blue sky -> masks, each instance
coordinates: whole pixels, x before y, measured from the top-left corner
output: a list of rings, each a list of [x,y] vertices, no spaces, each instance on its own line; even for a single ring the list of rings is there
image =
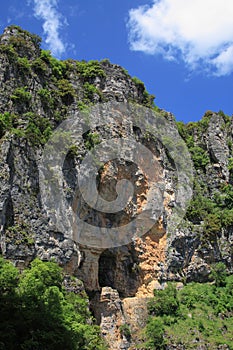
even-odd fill
[[[116,63],[126,68],[131,75],[140,78],[145,84],[148,91],[156,96],[155,103],[160,107],[172,112],[178,120],[182,120],[186,122],[199,120],[207,110],[217,111],[222,110],[229,115],[233,115],[233,0],[83,0],[9,0],[1,3],[0,20],[0,27],[1,33],[7,25],[16,24],[23,28],[39,35],[43,38],[42,48],[51,50],[54,56],[61,59],[73,58],[87,60],[109,58],[112,63]]]

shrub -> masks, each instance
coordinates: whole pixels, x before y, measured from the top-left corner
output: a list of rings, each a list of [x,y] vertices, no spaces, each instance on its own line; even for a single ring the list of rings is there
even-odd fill
[[[88,62],[84,61],[79,61],[76,63],[77,67],[77,71],[84,80],[84,81],[88,82],[88,81],[92,80],[97,77],[102,77],[103,79],[106,75],[99,62],[95,60],[92,60]]]
[[[217,349],[219,347],[228,347],[230,350],[232,346],[233,322],[232,324],[233,300],[233,275],[226,277],[226,269],[223,263],[218,263],[212,267],[213,275],[216,284],[208,283],[192,283],[185,285],[182,289],[177,291],[176,296],[179,301],[180,311],[177,315],[170,316],[166,315],[162,311],[162,316],[149,316],[148,323],[144,330],[145,337],[144,342],[140,348],[145,349],[157,349],[174,347],[174,345],[187,349],[193,348],[194,341],[196,344],[198,336],[198,343],[204,346],[208,345],[209,348]],[[165,300],[163,300],[167,306],[169,303]],[[170,292],[166,298],[170,299]]]
[[[34,237],[29,227],[26,223],[21,223],[21,225],[15,225],[7,228],[6,233],[6,242],[9,243],[13,243],[17,245],[21,244],[28,245],[33,245],[34,243]]]
[[[66,64],[63,62],[51,56],[51,52],[47,50],[41,50],[41,54],[40,58],[50,66],[52,70],[52,73],[56,79],[59,79],[64,77],[65,72],[66,68]]]
[[[46,62],[40,57],[36,58],[31,64],[32,68],[38,73],[40,73],[38,74],[44,73],[46,72],[48,67],[47,66]]]
[[[84,90],[84,101],[91,102],[93,101],[95,93],[96,94],[100,96],[100,92],[98,88],[96,88],[96,86],[87,82],[85,82],[83,86]]]
[[[168,286],[163,290],[154,290],[154,297],[148,304],[148,309],[150,314],[156,316],[165,316],[163,315],[177,316],[179,312],[179,302],[177,298],[177,292],[175,286],[168,282]]]
[[[34,145],[36,145],[45,144],[47,141],[52,132],[52,127],[50,122],[47,118],[28,112],[30,113],[28,113],[24,115],[28,120],[27,126],[25,132],[25,137]]]
[[[3,113],[5,114],[0,114],[0,138],[3,136],[6,131],[9,131],[18,126],[18,116],[15,115],[8,112]]]
[[[18,57],[17,60],[17,64],[20,70],[21,71],[26,72],[30,71],[30,67],[31,67],[29,60],[25,57]]]
[[[226,285],[226,281],[227,273],[225,264],[221,262],[218,263],[212,266],[210,278],[211,276],[214,280],[217,287],[223,287]]]
[[[3,53],[7,54],[8,58],[11,62],[13,62],[17,61],[18,56],[17,53],[12,45],[8,45],[2,44],[0,46],[0,52]]]
[[[162,320],[158,318],[150,318],[145,330],[146,336],[148,340],[143,347],[145,346],[146,349],[152,349],[150,350],[159,349],[164,349],[166,344],[164,337],[164,326]]]
[[[120,329],[121,336],[125,336],[128,341],[131,337],[131,333],[130,328],[128,324],[122,324],[121,326],[120,324],[119,331]]]
[[[136,77],[132,77],[132,80],[137,87],[138,89],[145,90],[145,86],[143,82],[138,78]]]
[[[24,103],[28,104],[31,100],[32,96],[31,95],[27,90],[27,87],[18,87],[20,88],[16,88],[11,96],[12,101],[19,103]]]
[[[51,95],[51,92],[47,89],[46,89],[43,88],[38,91],[38,95],[39,95],[42,102],[46,107],[48,107],[52,108],[54,103],[54,100]]]
[[[201,147],[197,146],[194,146],[189,148],[195,168],[203,168],[210,162],[210,158],[209,157],[208,152]]]
[[[74,89],[70,82],[66,79],[61,79],[57,81],[58,91],[58,95],[61,97],[62,101],[65,105],[69,105],[70,104],[74,101],[75,93]]]
[[[93,132],[93,133],[89,131],[83,135],[85,147],[89,150],[93,149],[95,146],[96,145],[100,144],[101,141],[100,140],[99,134],[95,132]]]
[[[49,350],[60,349],[75,350],[73,349],[86,350],[104,350],[106,348],[100,336],[99,327],[92,324],[92,318],[88,308],[87,296],[79,294],[69,293],[62,287],[63,275],[62,269],[55,262],[43,262],[37,259],[32,262],[30,268],[26,269],[19,275],[17,268],[14,267],[12,263],[6,261],[0,257],[0,305],[1,309],[0,328],[0,343],[2,349],[44,349]]]

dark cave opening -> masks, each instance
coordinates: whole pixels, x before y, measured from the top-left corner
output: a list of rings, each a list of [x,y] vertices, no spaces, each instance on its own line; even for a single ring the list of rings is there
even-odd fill
[[[120,297],[127,297],[134,296],[140,284],[140,278],[139,271],[137,268],[138,264],[137,257],[133,248],[132,245],[127,246],[122,246],[117,248],[107,249],[103,251],[99,258],[99,262],[98,279],[100,287],[110,287],[117,290]]]
[[[115,276],[117,263],[116,262],[116,254],[115,254],[109,250],[105,250],[100,256],[99,261],[99,273],[98,271],[99,277],[98,275],[99,283],[100,287],[108,286],[114,288],[116,288],[115,283]]]

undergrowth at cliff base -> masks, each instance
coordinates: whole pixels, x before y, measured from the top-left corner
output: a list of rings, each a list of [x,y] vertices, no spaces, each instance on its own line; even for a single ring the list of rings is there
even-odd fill
[[[0,307],[1,311],[0,318],[0,350],[13,350],[17,349],[28,350],[102,350],[106,349],[103,341],[100,335],[99,327],[95,325],[88,308],[88,299],[84,292],[77,294],[66,291],[62,284],[63,278],[63,270],[54,262],[43,262],[37,259],[32,262],[30,268],[26,269],[20,274],[17,268],[10,262],[0,257]]]
[[[226,349],[233,350],[233,275],[227,277],[223,264],[219,263],[213,269],[212,276],[216,282],[202,284],[198,283],[192,283],[185,285],[182,290],[177,290],[175,284],[169,283],[164,290],[154,290],[154,297],[148,304],[149,317],[147,325],[143,331],[144,342],[139,349],[164,349],[169,345],[181,346],[185,349],[196,349],[207,344],[209,349],[218,349],[220,345],[224,345]]]

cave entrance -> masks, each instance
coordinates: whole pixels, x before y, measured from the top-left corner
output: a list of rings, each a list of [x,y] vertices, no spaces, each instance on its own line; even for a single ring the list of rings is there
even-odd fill
[[[122,297],[127,297],[135,295],[140,284],[140,279],[138,267],[137,257],[134,248],[131,244],[127,246],[122,246],[117,248],[107,249],[100,254],[99,261],[98,279],[100,287],[105,287],[107,286],[117,290],[121,298]]]
[[[99,261],[99,270],[98,274],[99,274],[98,278],[100,287],[103,287],[108,286],[113,288],[116,289],[115,282],[115,276],[117,264],[116,263],[116,254],[113,252],[109,250],[105,250],[100,256]]]

